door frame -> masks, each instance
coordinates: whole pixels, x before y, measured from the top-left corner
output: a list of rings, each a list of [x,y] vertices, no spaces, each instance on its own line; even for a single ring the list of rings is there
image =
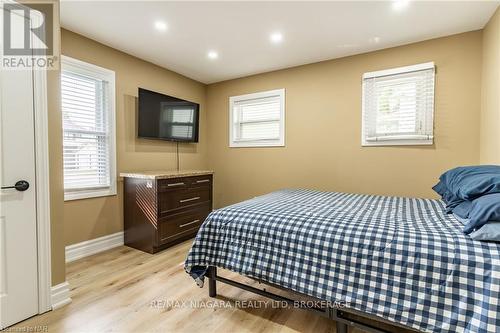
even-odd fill
[[[51,229],[50,206],[49,159],[48,116],[47,75],[47,69],[33,69],[33,109],[34,113],[35,161],[36,189],[36,204],[38,269],[38,313],[43,313],[52,310],[51,291],[52,282],[51,279]],[[31,17],[37,26],[43,22],[43,15],[39,12],[35,11],[31,13]]]
[[[49,163],[48,134],[47,78],[46,70],[34,70],[33,75],[35,139],[35,158],[36,180],[37,233],[38,265],[38,289],[39,313],[43,313],[52,309],[51,294],[51,230],[50,207]]]

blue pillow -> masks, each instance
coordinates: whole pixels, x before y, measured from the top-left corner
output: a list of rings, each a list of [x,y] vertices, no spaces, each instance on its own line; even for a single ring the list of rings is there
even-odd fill
[[[500,166],[494,165],[482,165],[480,166],[476,166],[458,167],[450,170],[441,175],[440,180],[446,188],[450,195],[463,200],[472,200],[483,195],[494,193],[500,193]]]
[[[466,201],[464,200],[459,198],[455,195],[449,191],[444,194],[443,199],[447,205],[446,204],[447,212],[447,213],[451,213],[455,208],[464,202]]]
[[[457,215],[458,216],[463,219],[467,219],[469,218],[469,214],[472,207],[472,202],[470,201],[464,201],[462,202],[452,209],[453,214]]]
[[[477,230],[490,221],[500,221],[500,193],[493,194],[489,194],[478,198],[473,201],[469,213],[469,222],[464,228],[464,233],[468,234],[473,231]]]
[[[489,222],[482,227],[478,230],[471,233],[470,236],[472,239],[482,241],[493,241],[500,242],[500,222]]]
[[[433,188],[433,190],[439,194],[442,198],[442,199],[446,204],[447,209],[447,213],[451,213],[453,208],[460,204],[463,200],[457,197],[451,192],[447,189],[446,185],[441,181],[439,181]]]
[[[445,184],[441,181],[439,181],[432,189],[436,192],[442,197],[444,197],[445,194],[448,190]]]
[[[463,218],[455,214],[452,215],[458,220],[458,221],[464,225],[468,224],[469,223],[469,219],[467,218]]]

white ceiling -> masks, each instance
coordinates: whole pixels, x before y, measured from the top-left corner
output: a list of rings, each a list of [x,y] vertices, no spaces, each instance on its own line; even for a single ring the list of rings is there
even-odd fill
[[[360,53],[483,28],[499,4],[499,1],[410,1],[401,10],[395,10],[393,1],[353,2],[197,2],[66,1],[61,1],[61,19],[63,27],[120,50],[205,83],[210,83],[293,66]],[[270,43],[269,34],[278,31],[283,34],[283,41],[278,45]],[[154,28],[156,20],[167,22],[168,29],[162,33]],[[219,55],[218,59],[208,59],[207,53],[214,49]]]

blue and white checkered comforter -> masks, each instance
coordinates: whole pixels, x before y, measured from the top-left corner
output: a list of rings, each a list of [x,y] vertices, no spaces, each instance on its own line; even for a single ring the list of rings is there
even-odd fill
[[[500,244],[474,241],[462,233],[463,225],[450,215],[444,214],[444,204],[438,200],[392,197],[299,190],[281,190],[212,212],[201,227],[185,263],[187,273],[197,266],[216,266],[324,300],[345,302],[351,307],[419,330],[433,332],[500,332]]]

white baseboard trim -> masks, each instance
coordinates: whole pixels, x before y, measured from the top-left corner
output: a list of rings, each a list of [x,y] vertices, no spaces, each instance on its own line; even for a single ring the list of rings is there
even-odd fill
[[[70,293],[70,288],[69,284],[66,281],[62,283],[51,287],[51,296],[52,310],[55,310],[64,306],[70,303],[71,302]]]
[[[74,261],[97,253],[116,247],[120,246],[124,244],[124,232],[123,231],[113,234],[109,235],[75,244],[70,245],[65,248],[66,263]]]

